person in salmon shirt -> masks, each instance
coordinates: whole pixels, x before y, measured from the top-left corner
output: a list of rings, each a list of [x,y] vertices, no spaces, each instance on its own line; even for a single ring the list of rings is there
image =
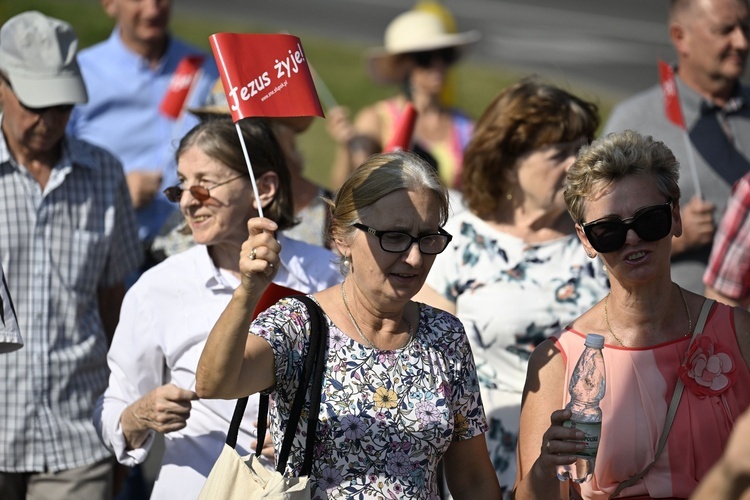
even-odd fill
[[[522,406],[518,450],[519,464],[514,496],[519,499],[590,498],[688,498],[723,453],[735,423],[750,404],[750,335],[750,312],[718,303],[679,287],[671,278],[670,261],[672,239],[681,237],[683,229],[680,211],[679,164],[671,150],[663,143],[630,130],[605,136],[582,149],[567,176],[565,201],[585,250],[603,260],[610,275],[611,293],[534,351],[530,359]],[[573,463],[584,446],[582,431],[562,425],[572,414],[564,408],[569,399],[568,384],[588,333],[602,334],[605,339],[606,392],[600,404],[603,418],[593,478],[581,484],[557,480],[556,467]],[[683,388],[664,446],[658,446],[665,428],[673,394]]]

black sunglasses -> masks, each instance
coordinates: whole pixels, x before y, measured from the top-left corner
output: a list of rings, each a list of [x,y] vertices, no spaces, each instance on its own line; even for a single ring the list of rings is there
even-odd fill
[[[210,187],[211,188],[198,185],[191,186],[188,190],[194,198],[200,202],[204,202],[211,197],[209,189],[213,189],[245,176],[244,175],[240,175],[214,185]],[[175,203],[179,203],[183,192],[185,191],[180,185],[176,185],[167,188],[163,191],[169,201]]]
[[[602,253],[614,252],[624,246],[628,230],[633,229],[640,238],[645,241],[656,241],[665,237],[670,233],[672,226],[672,201],[664,204],[644,207],[635,212],[632,218],[622,219],[610,216],[587,223],[580,223],[590,243],[597,252]]]
[[[414,60],[417,66],[423,68],[428,68],[432,66],[435,60],[440,60],[447,66],[451,65],[457,61],[459,57],[459,53],[457,49],[453,47],[440,49],[409,53],[410,57]]]
[[[440,228],[438,233],[428,234],[417,237],[414,237],[405,232],[397,231],[380,231],[360,223],[354,223],[352,226],[375,236],[379,239],[381,249],[390,253],[402,253],[406,251],[416,242],[419,249],[422,254],[429,255],[435,255],[444,251],[452,239],[452,235]]]

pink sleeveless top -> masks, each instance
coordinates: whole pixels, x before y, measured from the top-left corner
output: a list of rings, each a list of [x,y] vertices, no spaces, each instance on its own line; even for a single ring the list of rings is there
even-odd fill
[[[640,481],[621,492],[618,498],[632,497],[651,498],[688,498],[700,480],[721,455],[736,420],[750,404],[750,371],[742,356],[737,342],[733,315],[731,307],[716,303],[710,313],[702,334],[696,337],[690,351],[688,367],[693,375],[687,382],[666,444],[658,461]],[[602,432],[593,479],[579,487],[583,499],[607,499],[619,483],[638,473],[653,461],[669,405],[690,340],[686,337],[646,348],[625,348],[607,344],[603,350],[606,374],[606,393],[601,405],[603,415]],[[566,364],[566,381],[570,380],[571,374],[584,346],[585,333],[567,329],[553,336]],[[709,385],[715,374],[713,394],[705,394],[705,389],[695,379]],[[713,373],[701,372],[701,359],[710,361]],[[565,383],[565,405],[570,400]]]

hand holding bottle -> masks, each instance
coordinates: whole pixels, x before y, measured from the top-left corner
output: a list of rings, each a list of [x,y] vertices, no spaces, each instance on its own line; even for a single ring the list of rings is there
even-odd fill
[[[580,357],[571,376],[569,385],[570,401],[566,407],[572,416],[561,425],[570,428],[574,428],[583,431],[585,444],[582,450],[578,451],[576,459],[573,464],[562,465],[558,467],[557,476],[561,481],[570,480],[577,483],[582,483],[592,479],[601,431],[602,413],[599,403],[604,396],[606,388],[604,359],[602,352],[604,344],[604,337],[597,334],[587,334],[585,342],[585,348]]]

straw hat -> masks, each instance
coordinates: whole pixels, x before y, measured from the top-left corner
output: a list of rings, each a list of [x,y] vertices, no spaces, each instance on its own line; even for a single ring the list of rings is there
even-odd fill
[[[442,49],[452,47],[461,48],[474,43],[480,39],[480,33],[475,30],[459,33],[451,33],[441,19],[433,13],[419,10],[412,10],[401,14],[392,20],[386,28],[384,36],[384,46],[371,50],[368,54],[368,69],[372,78],[379,83],[401,83],[406,75],[407,68],[399,56],[404,54]]]

